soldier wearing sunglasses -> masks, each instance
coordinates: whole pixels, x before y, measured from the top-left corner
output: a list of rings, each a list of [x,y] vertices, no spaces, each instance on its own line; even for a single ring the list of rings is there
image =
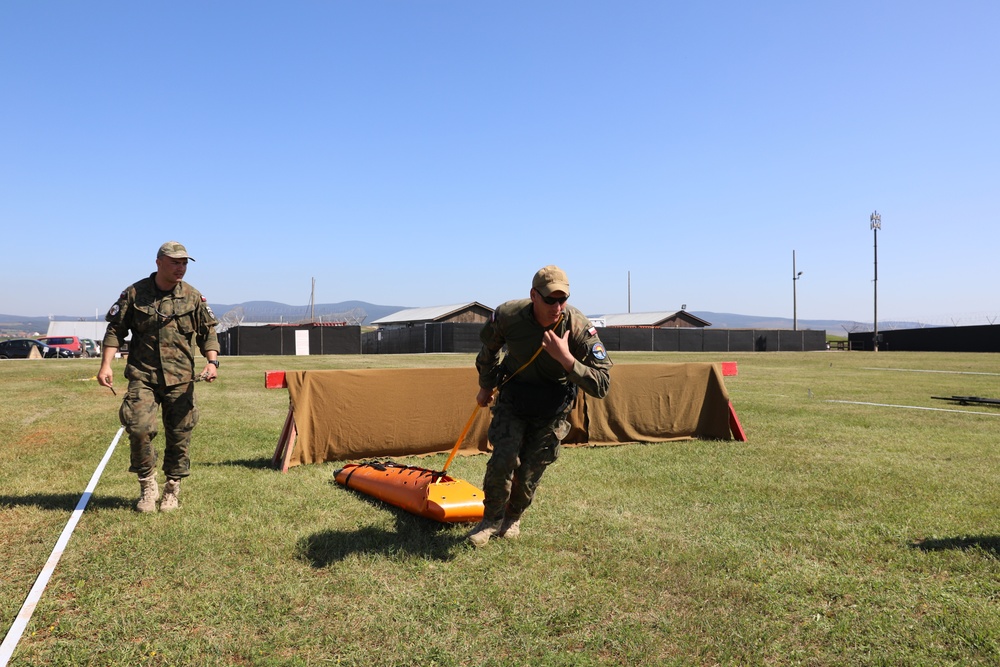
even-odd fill
[[[484,478],[484,518],[467,537],[477,547],[486,545],[491,537],[514,538],[519,537],[521,516],[530,505],[545,469],[558,458],[561,442],[569,433],[570,425],[567,419],[580,389],[597,398],[603,398],[609,390],[611,361],[592,324],[583,313],[567,303],[570,293],[568,277],[560,268],[551,265],[542,268],[534,275],[528,299],[509,301],[499,306],[481,332],[482,348],[476,360],[480,389],[476,398],[480,406],[490,405],[497,390],[488,437],[493,449]]]

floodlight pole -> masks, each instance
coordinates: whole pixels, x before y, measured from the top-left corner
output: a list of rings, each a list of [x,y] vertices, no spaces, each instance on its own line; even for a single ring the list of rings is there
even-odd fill
[[[802,276],[803,272],[796,272],[795,251],[793,249],[793,269],[792,273],[793,287],[793,330],[797,332],[797,291],[796,287],[798,279]]]
[[[870,217],[870,226],[873,231],[874,241],[874,278],[873,282],[874,288],[874,302],[873,325],[873,348],[874,352],[878,352],[878,335],[877,312],[877,233],[881,228],[881,217],[876,210]]]

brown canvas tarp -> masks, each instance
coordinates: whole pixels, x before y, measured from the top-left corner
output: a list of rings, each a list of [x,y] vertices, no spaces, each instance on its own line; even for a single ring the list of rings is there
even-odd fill
[[[285,372],[298,435],[290,463],[317,463],[329,460],[350,460],[374,457],[416,455],[450,450],[476,406],[477,374],[474,368],[446,368],[442,369],[376,369]],[[486,451],[487,414],[478,416],[462,447]]]
[[[613,366],[611,373],[611,390],[602,401],[587,396],[587,444],[617,444],[629,442],[658,442],[699,437],[715,439],[730,439],[729,398],[719,365],[707,363],[679,363],[675,364],[638,364]]]
[[[370,458],[415,455],[450,451],[476,406],[477,376],[473,368],[443,368],[435,369],[395,369],[288,371],[285,375],[298,433],[289,465]],[[606,445],[630,442],[659,442],[697,437],[730,439],[729,400],[719,365],[707,363],[617,365],[611,369],[611,389],[606,399],[596,399],[581,393],[571,417],[572,429],[564,445]],[[482,408],[462,445],[463,453],[488,452],[487,434],[490,412]]]

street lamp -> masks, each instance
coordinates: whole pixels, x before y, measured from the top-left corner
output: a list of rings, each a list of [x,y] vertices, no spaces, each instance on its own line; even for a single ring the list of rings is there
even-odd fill
[[[793,286],[793,330],[797,331],[797,293],[796,285],[803,273],[802,271],[796,272],[795,254],[795,250],[793,250],[793,270],[792,274]]]
[[[873,325],[873,351],[878,352],[878,341],[877,308],[877,281],[878,277],[877,270],[877,233],[881,228],[881,217],[876,210],[870,217],[870,227],[873,231],[874,241],[874,302]]]

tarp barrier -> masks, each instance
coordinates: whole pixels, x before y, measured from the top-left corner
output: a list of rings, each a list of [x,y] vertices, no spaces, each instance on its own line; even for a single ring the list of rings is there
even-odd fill
[[[289,465],[425,454],[450,451],[475,406],[478,383],[474,368],[418,369],[392,369],[289,371],[285,374],[298,434]],[[581,392],[571,416],[572,430],[563,445],[607,445],[631,442],[660,442],[697,437],[730,439],[729,399],[718,363],[684,363],[680,364],[623,364],[611,368],[611,388],[606,399],[595,399]],[[463,454],[490,451],[486,436],[491,414],[483,408],[462,444]]]

